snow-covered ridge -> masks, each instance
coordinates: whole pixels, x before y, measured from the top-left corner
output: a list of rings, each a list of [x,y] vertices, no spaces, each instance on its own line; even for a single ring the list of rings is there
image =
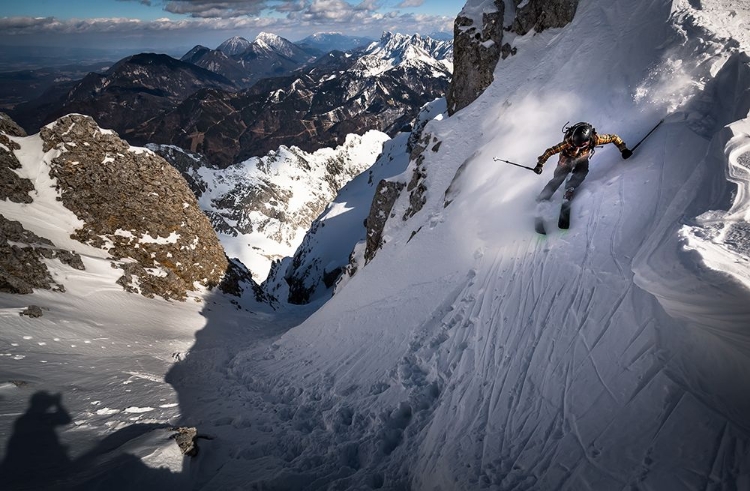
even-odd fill
[[[222,170],[201,166],[184,171],[195,187],[203,190],[199,197],[199,205],[209,216],[228,255],[240,259],[252,272],[255,279],[261,281],[266,277],[273,261],[293,255],[313,221],[347,182],[371,166],[381,152],[383,143],[390,138],[379,131],[370,131],[361,136],[350,134],[342,145],[335,148],[324,148],[312,153],[305,152],[295,147],[283,147],[263,157],[255,157]]]
[[[445,73],[448,77],[452,69],[452,41],[439,41],[417,34],[410,36],[397,33],[384,32],[379,41],[371,43],[366,49],[353,69],[361,73],[363,77],[371,77],[401,66],[410,65],[421,65],[434,68],[435,73]]]

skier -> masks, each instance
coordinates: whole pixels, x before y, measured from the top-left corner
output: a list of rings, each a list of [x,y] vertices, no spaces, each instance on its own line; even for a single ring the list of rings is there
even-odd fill
[[[589,170],[589,160],[594,153],[594,148],[599,145],[614,143],[620,151],[623,159],[628,159],[633,153],[617,134],[606,134],[598,135],[590,123],[580,122],[566,129],[564,141],[546,150],[538,159],[534,172],[541,174],[545,163],[551,156],[557,153],[561,154],[552,179],[547,184],[538,196],[537,201],[549,200],[566,178],[570,174],[565,190],[564,201],[570,202],[576,189],[583,181]]]

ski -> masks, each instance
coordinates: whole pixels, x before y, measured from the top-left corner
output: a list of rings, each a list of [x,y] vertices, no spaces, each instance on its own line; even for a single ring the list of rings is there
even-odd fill
[[[571,202],[570,200],[565,199],[562,204],[559,217],[558,224],[559,229],[568,229],[570,224],[570,220]]]
[[[539,216],[535,217],[535,230],[538,234],[542,235],[546,235],[544,220],[542,216]]]

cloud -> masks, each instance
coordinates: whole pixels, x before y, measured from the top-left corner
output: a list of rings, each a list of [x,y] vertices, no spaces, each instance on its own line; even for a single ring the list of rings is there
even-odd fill
[[[0,17],[0,38],[46,35],[112,34],[132,38],[136,36],[165,38],[169,33],[182,32],[183,36],[196,32],[238,31],[247,34],[262,30],[274,32],[285,37],[297,38],[303,33],[330,31],[375,36],[384,31],[408,33],[421,32],[452,31],[453,17],[403,13],[394,10],[382,12],[378,0],[363,0],[356,4],[343,0],[264,0],[211,2],[204,0],[170,0],[165,6],[174,9],[182,9],[187,17],[175,19],[165,18],[150,20],[127,18],[60,19],[52,17]],[[268,9],[275,11],[277,15],[268,15]],[[250,12],[260,12],[264,15],[255,15]]]
[[[133,1],[147,6],[151,6],[152,4],[153,3],[149,0],[116,0],[119,1],[124,2]]]
[[[410,8],[419,7],[423,5],[424,1],[425,0],[402,0],[397,6],[396,4],[396,8]]]
[[[53,17],[5,17],[0,19],[0,30],[8,32],[39,29],[46,28],[57,22]]]
[[[289,1],[279,5],[275,6],[274,9],[279,12],[298,12],[304,10],[308,5],[308,0],[298,0],[296,1]]]
[[[149,21],[127,18],[104,18],[60,20],[53,18],[12,17],[10,18],[0,18],[0,30],[6,35],[62,34],[104,33],[123,34],[138,32],[184,31],[193,30],[228,30],[266,28],[280,24],[280,19],[260,18],[214,19],[176,20],[164,18]]]
[[[177,14],[184,14],[196,18],[228,18],[246,16],[257,16],[270,7],[268,0],[237,0],[221,1],[199,0],[172,0],[165,3],[164,10]],[[294,4],[294,1],[273,2],[280,5]]]
[[[362,2],[354,7],[355,10],[360,11],[370,11],[370,12],[378,10],[381,6],[380,0],[362,0]]]
[[[351,18],[352,12],[362,12],[373,13],[382,7],[381,0],[361,0],[359,4],[354,5],[344,0],[232,0],[226,1],[204,0],[168,0],[164,7],[166,11],[177,14],[188,15],[195,18],[227,18],[247,16],[258,16],[265,12],[289,13],[294,12],[305,12],[308,18],[334,19],[339,18]]]

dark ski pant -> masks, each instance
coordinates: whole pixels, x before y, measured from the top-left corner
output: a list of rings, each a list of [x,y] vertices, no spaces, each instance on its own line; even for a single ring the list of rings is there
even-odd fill
[[[552,178],[537,197],[536,201],[542,201],[549,200],[562,183],[565,181],[566,177],[571,174],[565,187],[566,195],[569,191],[570,197],[577,187],[582,183],[589,171],[589,161],[588,156],[580,159],[573,159],[561,156]]]

